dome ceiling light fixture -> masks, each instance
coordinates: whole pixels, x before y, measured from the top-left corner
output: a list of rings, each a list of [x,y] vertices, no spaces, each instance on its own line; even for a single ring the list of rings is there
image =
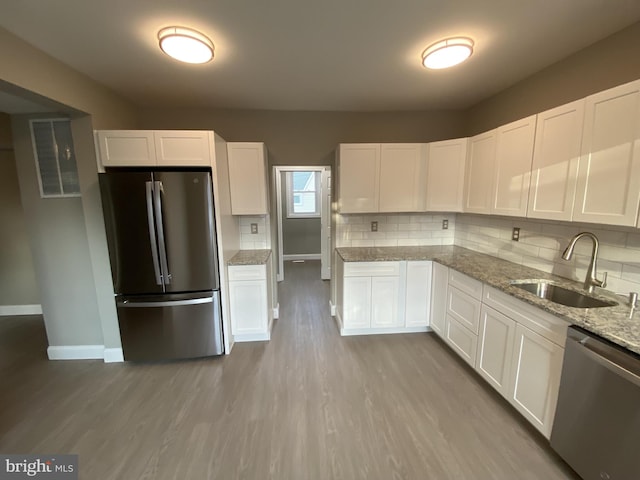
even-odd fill
[[[439,41],[429,46],[422,54],[422,62],[424,67],[431,69],[442,69],[451,67],[463,62],[469,58],[473,52],[474,43],[472,39],[465,37],[454,37]]]
[[[179,61],[194,64],[203,64],[211,61],[214,55],[214,46],[211,40],[203,34],[189,28],[172,26],[161,29],[158,34],[159,45],[162,51],[169,56]]]

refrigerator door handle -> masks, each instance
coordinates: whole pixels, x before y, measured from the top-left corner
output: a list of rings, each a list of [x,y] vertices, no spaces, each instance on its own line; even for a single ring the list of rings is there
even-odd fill
[[[145,181],[146,191],[147,213],[148,224],[148,228],[150,239],[151,251],[155,276],[157,285],[163,285],[160,269],[157,246],[156,232],[153,209],[153,201],[152,197],[153,187],[151,181]]]
[[[126,300],[118,301],[118,306],[121,307],[133,308],[140,307],[146,308],[151,307],[170,307],[192,305],[211,303],[213,302],[213,297],[206,297],[204,298],[200,298],[180,300],[175,300],[148,302],[138,302]]]
[[[163,276],[164,284],[167,285],[171,283],[171,274],[169,271],[164,232],[161,196],[163,192],[163,186],[161,181],[154,181],[154,187],[153,191],[154,195],[154,205],[156,218],[157,220],[156,225],[158,236],[158,243],[160,251],[160,261],[162,270],[164,275]]]

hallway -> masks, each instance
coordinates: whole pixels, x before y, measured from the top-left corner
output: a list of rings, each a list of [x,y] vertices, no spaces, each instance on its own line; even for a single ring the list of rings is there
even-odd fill
[[[43,332],[24,322],[29,334],[20,334],[19,320],[0,320],[2,346],[0,436],[1,453],[79,453],[81,479],[272,479],[285,480],[358,479],[555,480],[575,478],[536,433],[432,334],[416,334],[341,338],[329,313],[329,284],[320,280],[319,261],[300,263],[286,262],[286,281],[280,285],[280,319],[276,321],[270,342],[236,344],[230,357],[152,364],[104,364],[100,361],[48,362],[44,354]]]

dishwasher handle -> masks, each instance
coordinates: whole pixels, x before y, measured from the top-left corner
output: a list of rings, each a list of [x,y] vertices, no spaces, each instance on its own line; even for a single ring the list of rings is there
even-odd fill
[[[622,365],[620,361],[625,354],[615,351],[598,340],[585,335],[582,339],[568,337],[567,341],[573,341],[580,353],[594,361],[616,375],[623,378],[640,388],[640,375],[632,370],[640,371],[640,362],[637,368],[626,368],[626,365]],[[631,359],[623,363],[638,362],[635,360]]]

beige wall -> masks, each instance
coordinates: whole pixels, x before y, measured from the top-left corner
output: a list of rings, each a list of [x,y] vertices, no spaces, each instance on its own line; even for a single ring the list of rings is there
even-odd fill
[[[10,117],[6,114],[0,112],[0,223],[2,230],[0,237],[0,306],[15,305],[31,305],[40,304],[38,289],[21,200],[11,135]]]
[[[454,111],[430,112],[387,112],[375,113],[337,112],[305,112],[238,110],[155,109],[140,109],[140,127],[146,129],[212,129],[227,141],[262,141],[268,148],[270,165],[334,165],[334,149],[339,143],[352,142],[425,142],[458,137],[465,131],[462,113]]]
[[[504,124],[587,96],[594,93],[640,78],[640,23],[637,23],[556,63],[492,97],[481,102],[465,112],[467,124],[466,134],[474,135]]]
[[[124,129],[137,128],[136,113],[131,104],[100,84],[37,49],[0,27],[0,88],[48,106],[60,105],[59,111],[72,115],[72,129],[76,151],[82,198],[56,201],[39,199],[39,192],[33,192],[35,170],[26,119],[17,117],[13,118],[16,161],[21,193],[40,291],[44,317],[50,344],[54,346],[103,344],[110,348],[118,348],[120,343],[102,213],[97,181],[97,171],[92,129]],[[81,258],[81,262],[68,265],[66,260]]]

